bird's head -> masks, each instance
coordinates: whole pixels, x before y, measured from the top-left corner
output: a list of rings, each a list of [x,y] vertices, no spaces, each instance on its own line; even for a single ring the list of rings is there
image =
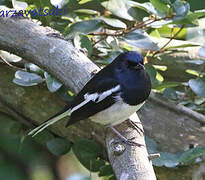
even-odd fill
[[[114,60],[119,66],[124,67],[126,67],[138,70],[146,69],[144,68],[144,64],[143,60],[144,62],[143,56],[139,53],[135,51],[130,51],[122,53]]]

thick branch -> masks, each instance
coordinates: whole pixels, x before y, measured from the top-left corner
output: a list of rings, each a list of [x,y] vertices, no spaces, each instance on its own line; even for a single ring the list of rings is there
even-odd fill
[[[29,61],[40,66],[56,77],[67,86],[71,88],[77,93],[90,78],[90,73],[95,70],[99,70],[99,68],[95,65],[85,56],[74,48],[71,43],[59,38],[50,36],[49,34],[54,32],[51,29],[42,27],[37,24],[26,19],[14,19],[0,18],[0,49],[8,51],[20,56]],[[133,149],[126,147],[125,152],[118,156],[117,156],[108,148],[107,148],[110,160],[115,172],[117,179],[119,179],[125,174],[127,178],[123,179],[133,179],[133,174],[140,179],[148,180],[152,179],[156,179],[151,165],[147,157],[146,148],[138,148],[143,156],[137,155],[139,157],[134,160],[131,158],[135,156]],[[75,136],[79,136],[88,137],[87,131],[91,134],[96,134],[106,138],[106,143],[109,148],[110,139],[115,139],[110,132],[105,137],[105,130],[100,126],[93,123],[83,121],[67,129],[64,128],[64,123],[58,126],[53,127],[52,130],[57,134],[64,136],[75,138]],[[133,130],[123,135],[127,136],[136,136]],[[147,170],[145,172],[141,163],[146,161],[147,165]],[[118,127],[120,131],[125,130],[124,123]],[[114,163],[121,164],[120,169],[116,169]],[[144,140],[143,136],[139,139],[144,145]],[[122,156],[126,161],[126,165],[121,160]],[[37,119],[38,124],[43,121],[43,119]],[[143,160],[139,161],[142,156]],[[139,141],[137,137],[135,141]],[[35,118],[31,116],[33,120]],[[133,166],[129,166],[130,163]],[[91,132],[95,131],[95,133]]]

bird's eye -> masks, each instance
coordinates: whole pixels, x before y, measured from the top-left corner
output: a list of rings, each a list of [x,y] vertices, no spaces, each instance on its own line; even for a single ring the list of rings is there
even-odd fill
[[[131,62],[133,61],[128,61],[127,64],[128,67],[132,68],[136,66],[138,64]]]

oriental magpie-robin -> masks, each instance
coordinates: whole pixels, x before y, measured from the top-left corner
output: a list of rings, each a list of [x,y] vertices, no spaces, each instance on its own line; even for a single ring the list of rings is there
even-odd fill
[[[150,78],[144,67],[143,61],[143,57],[138,52],[132,51],[122,53],[116,58],[110,64],[93,76],[93,77],[83,88],[74,99],[73,101],[69,102],[63,110],[52,117],[44,123],[30,132],[29,134],[34,136],[50,125],[56,122],[66,116],[71,117],[68,121],[66,126],[69,126],[81,120],[88,118],[92,121],[111,127],[120,137],[121,135],[112,127],[126,120],[143,105],[145,101],[148,97],[150,93],[151,89],[151,83]],[[125,142],[126,138],[122,137]]]

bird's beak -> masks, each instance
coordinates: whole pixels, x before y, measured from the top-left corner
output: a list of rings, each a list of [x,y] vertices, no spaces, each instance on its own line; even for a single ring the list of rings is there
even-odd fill
[[[144,65],[142,64],[140,64],[141,68],[141,69],[145,69]]]
[[[140,63],[138,65],[134,67],[136,70],[145,69],[144,65]]]

